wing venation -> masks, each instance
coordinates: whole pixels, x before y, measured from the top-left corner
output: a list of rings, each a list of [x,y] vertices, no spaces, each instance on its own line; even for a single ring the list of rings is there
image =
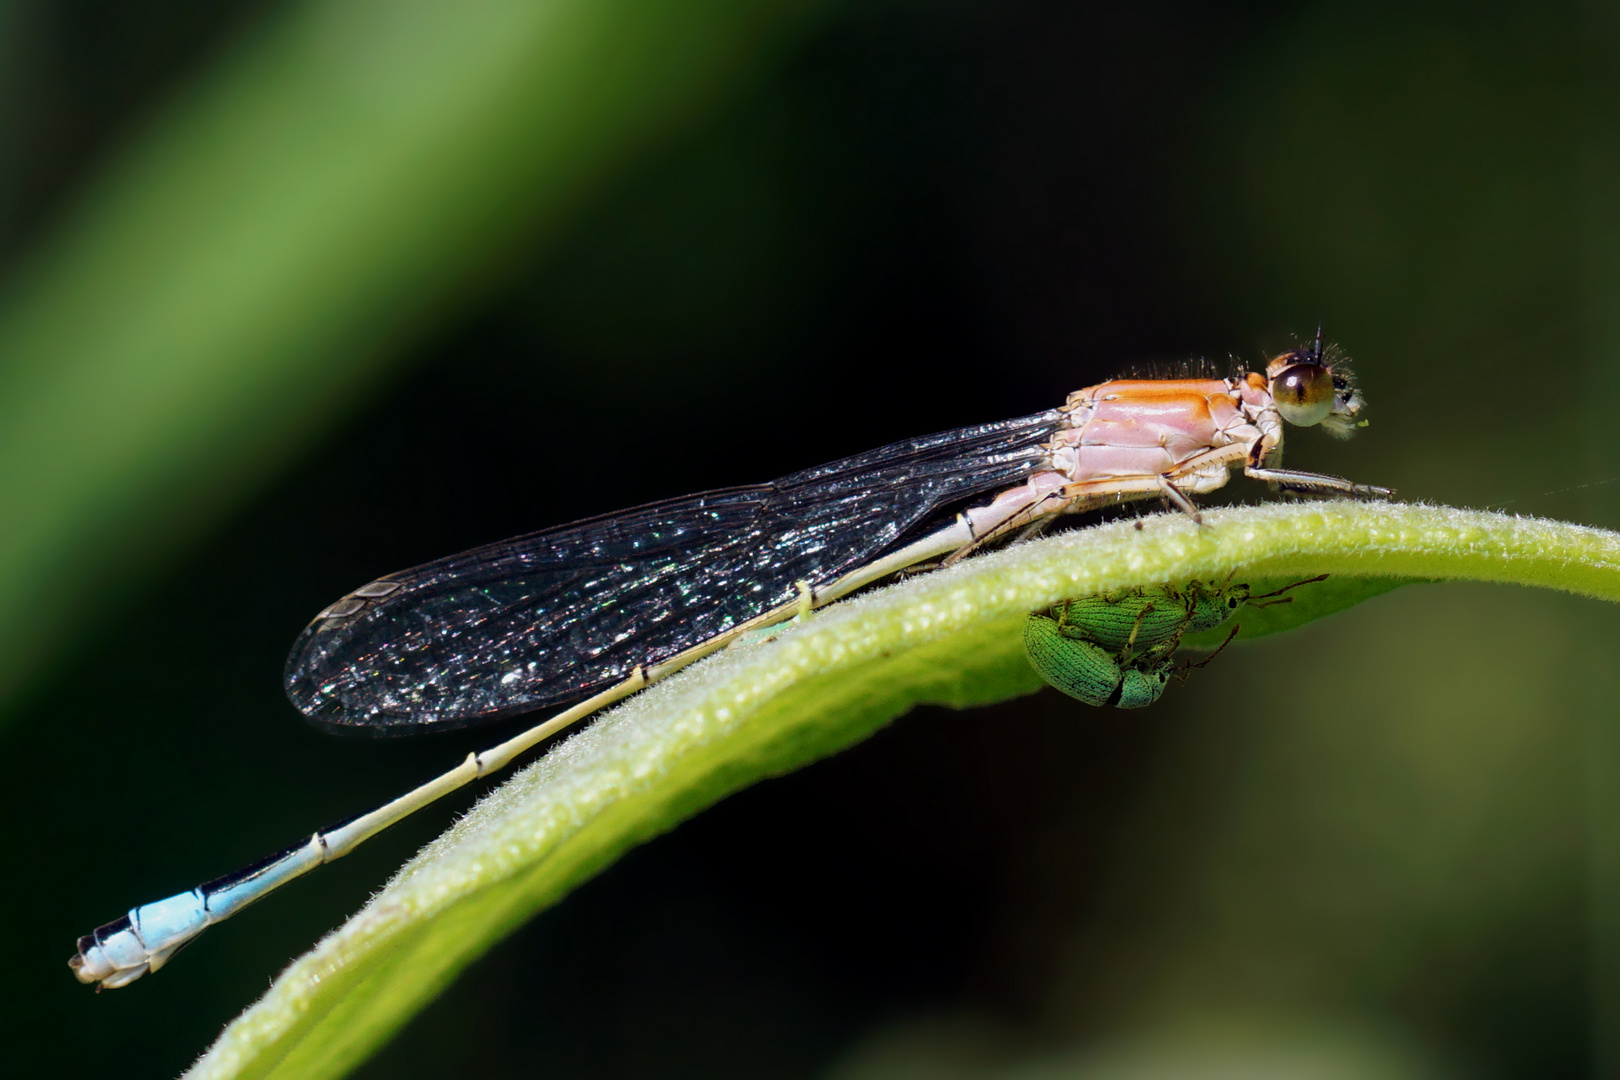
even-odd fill
[[[888,552],[945,511],[1017,482],[1038,468],[1061,413],[1048,413],[908,440],[759,485],[730,488],[649,504],[481,547],[387,576],[342,600],[305,628],[288,659],[285,688],[295,705],[322,726],[383,732],[463,725],[575,701],[794,599],[799,580],[820,587]]]

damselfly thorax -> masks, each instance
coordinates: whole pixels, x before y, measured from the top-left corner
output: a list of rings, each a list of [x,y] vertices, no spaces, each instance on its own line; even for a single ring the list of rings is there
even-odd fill
[[[1323,363],[1318,348],[1282,354],[1270,363],[1267,376],[1255,373],[1223,379],[1118,379],[1074,392],[1062,411],[1063,423],[1047,445],[1050,469],[1032,475],[1024,485],[1003,491],[987,506],[965,512],[975,536],[968,549],[1053,515],[1083,511],[1123,501],[1160,497],[1197,519],[1198,513],[1189,496],[1214,491],[1226,483],[1232,468],[1241,466],[1247,476],[1298,491],[1341,492],[1358,495],[1388,495],[1388,489],[1354,483],[1339,477],[1279,469],[1285,419],[1297,424],[1320,424],[1341,438],[1354,432],[1363,403],[1345,373]]]
[[[1279,467],[1284,421],[1347,436],[1359,426],[1362,402],[1341,359],[1322,348],[1320,332],[1313,345],[1276,356],[1264,372],[1221,378],[1115,380],[1077,391],[1060,409],[908,440],[772,481],[673,499],[537,532],[384,576],[356,589],[319,613],[294,644],[284,675],[288,697],[311,721],[327,728],[385,734],[468,725],[551,707],[568,708],[389,803],[249,867],[130,913],[82,938],[71,964],[79,980],[111,989],[158,968],[201,931],[474,778],[496,771],[552,734],[731,643],[904,570],[960,559],[980,547],[1039,530],[1061,515],[1126,501],[1159,498],[1197,519],[1193,496],[1222,487],[1233,468],[1286,489],[1382,496],[1387,490]]]

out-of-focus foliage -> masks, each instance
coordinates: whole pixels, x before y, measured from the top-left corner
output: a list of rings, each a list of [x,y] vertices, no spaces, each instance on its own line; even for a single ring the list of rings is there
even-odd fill
[[[451,5],[309,0],[268,18],[156,117],[14,274],[0,303],[0,595],[0,692],[15,684],[108,589],[203,524],[355,402],[399,353],[399,343],[430,328],[474,274],[560,224],[623,159],[662,139],[695,109],[770,61],[813,5],[741,0],[640,4],[491,0]]]

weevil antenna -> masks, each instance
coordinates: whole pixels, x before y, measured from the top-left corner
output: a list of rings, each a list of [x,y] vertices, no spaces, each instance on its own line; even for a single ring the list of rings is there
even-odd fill
[[[1321,582],[1329,578],[1330,574],[1322,574],[1317,576],[1297,581],[1271,592],[1250,598],[1250,603],[1279,596],[1295,588],[1308,584]]]

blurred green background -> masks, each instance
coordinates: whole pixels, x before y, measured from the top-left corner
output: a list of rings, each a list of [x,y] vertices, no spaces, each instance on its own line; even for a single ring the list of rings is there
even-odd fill
[[[399,743],[334,741],[305,727],[279,691],[284,651],[313,611],[374,575],[505,535],[708,486],[761,480],[918,433],[1037,411],[1136,362],[1234,354],[1252,362],[1322,322],[1356,359],[1373,426],[1350,444],[1299,434],[1291,462],[1398,488],[1401,497],[1620,526],[1620,15],[1610,5],[1002,2],[381,3],[374,0],[107,3],[7,0],[0,9],[0,678],[11,966],[0,1016],[23,1074],[173,1076],[294,957],[476,796],[428,812],[199,942],[162,975],[98,997],[64,967],[76,935],[389,797],[489,740],[488,732]],[[1503,588],[1425,585],[1289,635],[1235,648],[1142,715],[1089,711],[1052,693],[973,713],[920,710],[839,759],[743,793],[643,849],[494,949],[362,1071],[365,1076],[1156,1077],[1620,1077],[1620,746],[1612,656],[1620,615],[1591,601]]]

